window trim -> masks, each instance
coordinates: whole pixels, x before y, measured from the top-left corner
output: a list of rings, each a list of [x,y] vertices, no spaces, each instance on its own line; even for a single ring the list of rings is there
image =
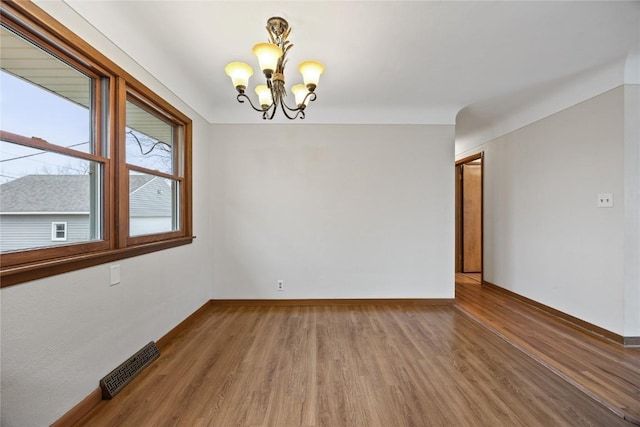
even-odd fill
[[[80,64],[83,70],[108,81],[108,91],[105,91],[100,79],[96,79],[96,93],[94,121],[92,132],[97,145],[95,154],[85,154],[88,159],[100,162],[103,170],[102,203],[104,207],[102,214],[102,240],[5,253],[0,259],[0,288],[25,282],[192,243],[194,237],[192,233],[192,121],[185,115],[41,9],[31,2],[4,0],[0,6],[0,20],[4,24],[37,45],[42,46],[63,61],[73,64]],[[132,96],[183,128],[183,145],[180,153],[182,169],[180,216],[182,225],[179,231],[128,238],[128,227],[121,226],[128,223],[128,196],[128,170],[125,165],[124,132],[126,122],[124,106],[127,96]],[[45,150],[66,154],[64,147],[47,144]],[[109,117],[102,127],[98,126],[104,116]],[[105,98],[109,100],[107,111],[103,111]]]
[[[55,221],[51,223],[51,241],[58,242],[63,241],[67,241],[68,239],[68,233],[67,222],[63,221]],[[62,231],[64,235],[63,237],[58,237],[57,235],[59,230],[56,227],[60,225],[64,226]]]
[[[124,121],[126,126],[126,102],[131,102],[142,109],[162,120],[174,126],[174,147],[178,147],[174,156],[172,168],[174,171],[172,174],[149,169],[139,166],[126,163],[126,146],[122,145],[124,161],[121,165],[127,176],[127,190],[129,184],[128,180],[130,171],[135,171],[159,177],[178,181],[178,185],[182,189],[180,194],[184,197],[186,193],[184,188],[185,182],[183,174],[184,167],[181,163],[181,158],[180,154],[185,147],[185,141],[175,138],[178,136],[180,127],[186,131],[185,126],[169,112],[147,99],[132,87],[127,86],[124,93],[125,101]],[[127,245],[131,245],[148,243],[166,238],[176,237],[180,235],[186,224],[182,203],[181,202],[178,214],[179,222],[179,227],[177,231],[173,231],[144,235],[130,236],[130,227],[122,227],[122,234],[121,238],[126,240]],[[127,208],[126,210],[127,218],[120,218],[121,225],[125,223],[130,224],[129,215],[129,204],[130,200],[128,196],[126,199]],[[121,129],[123,141],[126,140],[125,127]]]

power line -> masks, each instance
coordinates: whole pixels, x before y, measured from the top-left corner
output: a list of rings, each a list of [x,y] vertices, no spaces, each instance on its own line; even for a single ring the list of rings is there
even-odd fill
[[[31,157],[43,154],[51,153],[48,151],[41,150],[41,152],[11,158],[2,160],[0,160],[0,163],[15,160]],[[90,143],[89,142],[89,141],[81,143],[75,144],[74,144],[64,147],[65,148],[70,148]]]

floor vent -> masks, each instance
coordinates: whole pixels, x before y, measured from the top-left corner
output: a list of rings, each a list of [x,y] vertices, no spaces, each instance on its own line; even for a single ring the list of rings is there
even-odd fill
[[[154,342],[150,342],[127,360],[99,381],[102,392],[102,398],[108,400],[112,398],[134,378],[148,365],[159,356],[159,350]]]

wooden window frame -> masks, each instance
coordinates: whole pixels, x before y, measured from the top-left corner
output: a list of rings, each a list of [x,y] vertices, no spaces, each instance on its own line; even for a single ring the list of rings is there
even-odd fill
[[[0,22],[27,39],[94,78],[95,107],[94,116],[93,137],[95,142],[94,153],[81,153],[35,139],[12,141],[27,146],[98,162],[102,165],[102,240],[94,241],[4,253],[0,258],[0,287],[8,286],[183,245],[192,243],[192,193],[191,178],[192,152],[191,145],[193,121],[49,15],[31,2],[3,0],[0,6]],[[156,112],[182,130],[181,153],[175,157],[181,159],[180,170],[180,227],[178,231],[131,237],[128,236],[129,167],[125,161],[125,104],[128,97],[132,97]],[[102,81],[108,82],[108,90],[103,90]],[[108,111],[101,110],[105,104]]]
[[[152,100],[146,99],[141,93],[128,86],[124,95],[126,101],[131,102],[140,108],[168,123],[174,127],[174,147],[178,146],[177,155],[173,155],[173,173],[166,173],[123,162],[123,166],[127,179],[127,189],[128,183],[129,172],[133,171],[178,181],[180,192],[180,205],[178,214],[179,220],[179,227],[177,231],[161,233],[156,233],[148,235],[131,236],[129,227],[122,227],[120,231],[120,238],[126,241],[128,245],[143,244],[165,239],[179,237],[185,225],[185,219],[186,211],[181,201],[184,196],[185,178],[184,180],[185,165],[181,163],[181,159],[184,163],[184,157],[178,154],[184,150],[186,128],[180,120],[172,115],[171,112],[165,111],[161,106],[154,104]],[[129,224],[129,211],[128,207],[129,199],[127,196],[127,209],[123,209],[120,213],[128,215],[126,218],[120,218],[120,224]],[[121,137],[124,141],[126,137],[124,128],[119,130],[123,133]],[[182,137],[178,136],[182,128]],[[126,151],[123,156],[126,158]]]

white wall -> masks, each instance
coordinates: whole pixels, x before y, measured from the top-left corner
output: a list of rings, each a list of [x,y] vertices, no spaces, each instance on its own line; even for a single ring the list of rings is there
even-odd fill
[[[624,251],[625,180],[624,161],[625,146],[624,131],[624,86],[616,88],[491,141],[485,145],[484,278],[488,281],[621,335],[624,331],[624,301],[625,287],[623,277]],[[596,208],[597,193],[614,193],[614,208]]]
[[[264,299],[363,298],[453,298],[454,294],[454,165],[453,126],[333,125],[288,125],[266,124],[249,126],[217,125],[213,127],[214,146],[212,187],[214,192],[214,298]],[[278,279],[284,280],[285,290],[277,293],[275,286]]]
[[[211,258],[209,200],[209,168],[210,126],[157,81],[60,2],[39,2],[40,6],[193,119],[194,234],[199,237],[193,244],[121,261],[121,284],[109,287],[109,264],[4,288],[0,292],[1,318],[1,426],[42,426],[51,424],[98,387],[99,380],[148,342],[160,338],[211,298]]]

